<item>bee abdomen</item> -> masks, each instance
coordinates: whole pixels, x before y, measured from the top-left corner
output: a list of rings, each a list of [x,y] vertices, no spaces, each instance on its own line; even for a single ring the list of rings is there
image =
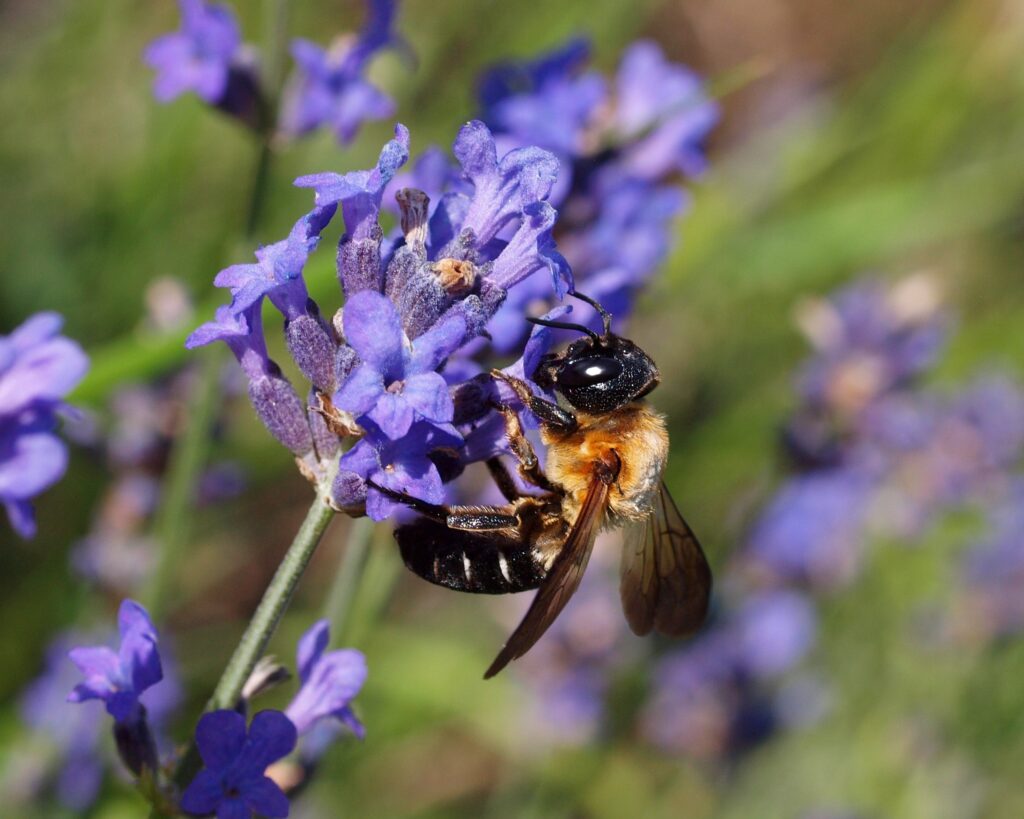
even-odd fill
[[[527,544],[504,531],[473,532],[451,529],[442,524],[422,517],[412,523],[396,528],[395,535],[403,560],[410,570],[430,582],[455,590],[473,593],[501,594],[536,589],[546,574],[546,569]]]

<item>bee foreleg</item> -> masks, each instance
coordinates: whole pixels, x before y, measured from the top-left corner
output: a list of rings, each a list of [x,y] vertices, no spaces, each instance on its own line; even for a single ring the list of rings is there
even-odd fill
[[[513,409],[507,406],[499,405],[495,408],[503,414],[506,431],[506,436],[512,451],[519,462],[519,474],[528,482],[546,491],[564,494],[564,490],[559,486],[553,483],[544,473],[531,443],[524,433],[519,416]]]
[[[507,383],[524,405],[532,411],[545,426],[563,433],[572,433],[578,428],[578,421],[574,414],[555,403],[534,395],[529,386],[522,380],[496,369],[491,369],[491,376]]]
[[[467,531],[483,531],[513,528],[519,525],[519,518],[513,514],[509,514],[507,508],[480,506],[451,506],[429,503],[406,493],[393,490],[371,481],[367,481],[368,485],[395,501],[408,506],[423,516],[444,524],[449,528]]]

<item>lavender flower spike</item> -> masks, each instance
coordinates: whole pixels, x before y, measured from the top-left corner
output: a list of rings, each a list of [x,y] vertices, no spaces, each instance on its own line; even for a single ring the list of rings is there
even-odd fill
[[[149,45],[145,53],[145,61],[158,72],[154,85],[154,93],[159,102],[167,102],[188,91],[193,91],[211,106],[220,103],[227,93],[231,64],[242,43],[237,21],[227,5],[206,3],[202,0],[179,0],[182,19],[181,29],[174,33],[162,36]]]
[[[196,730],[196,743],[205,765],[182,794],[180,808],[187,813],[201,815],[216,813],[219,819],[246,819],[255,813],[273,819],[289,816],[288,798],[276,783],[264,774],[268,766],[291,752],[297,743],[296,726],[280,711],[267,710],[256,713],[247,733],[245,718],[235,711],[219,710],[202,715]]]
[[[53,433],[58,413],[64,406],[63,398],[78,384],[88,368],[88,358],[76,343],[58,334],[63,320],[55,313],[40,313],[29,319],[8,336],[0,336],[0,500],[16,532],[23,537],[30,538],[35,534],[36,527],[30,500],[59,479],[66,469],[67,455],[64,445]]]
[[[395,111],[393,101],[363,78],[363,74],[369,61],[377,51],[392,43],[395,38],[391,31],[396,5],[395,0],[369,0],[368,19],[358,38],[340,37],[326,50],[307,40],[297,39],[292,43],[292,55],[298,68],[298,75],[291,80],[286,91],[282,127],[288,134],[303,135],[323,126],[331,127],[339,142],[346,144],[352,141],[363,121],[387,118]]]
[[[352,710],[350,704],[362,687],[367,677],[366,659],[361,652],[351,649],[336,650],[324,653],[330,637],[328,620],[319,620],[300,639],[297,652],[297,667],[302,686],[285,711],[300,735],[306,734],[320,719],[333,716],[351,729],[361,740],[365,734],[365,729]]]
[[[547,197],[558,176],[559,162],[553,154],[536,147],[517,148],[504,155],[499,162],[494,139],[489,129],[481,121],[472,121],[463,126],[453,146],[453,150],[462,167],[464,174],[474,184],[474,193],[462,226],[463,230],[472,229],[479,247],[484,246],[506,226],[520,216],[524,207]]]
[[[199,327],[187,338],[186,345],[190,350],[219,340],[227,343],[249,379],[249,394],[250,400],[260,419],[275,438],[300,458],[313,451],[312,434],[303,404],[289,382],[282,375],[277,365],[269,359],[260,321],[259,303],[257,302],[241,313],[235,313],[230,305],[219,307],[214,320]]]
[[[139,695],[164,678],[157,646],[157,633],[145,609],[135,601],[125,600],[120,607],[118,621],[121,644],[117,652],[105,646],[73,648],[68,655],[84,676],[84,681],[76,686],[68,697],[68,702],[82,702],[92,699],[101,699],[116,722],[126,722],[135,717],[140,708]]]

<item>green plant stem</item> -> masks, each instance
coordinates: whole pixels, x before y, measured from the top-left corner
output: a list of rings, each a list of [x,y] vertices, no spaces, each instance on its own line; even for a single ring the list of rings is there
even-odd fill
[[[374,539],[375,527],[374,522],[368,517],[355,519],[349,529],[345,550],[341,558],[324,607],[325,615],[329,622],[335,644],[342,644],[351,626],[350,622],[360,579],[364,573]]]
[[[205,711],[234,708],[239,701],[244,684],[263,653],[290,601],[297,585],[335,513],[327,503],[323,495],[318,493],[304,520],[261,600],[206,706]],[[200,762],[194,742],[189,748],[175,772],[174,779],[179,786],[187,784],[198,769]]]
[[[317,546],[335,513],[322,496],[317,495],[285,556],[278,568],[210,699],[206,710],[233,708],[239,700],[244,683],[264,651],[268,642],[290,601],[296,587]]]

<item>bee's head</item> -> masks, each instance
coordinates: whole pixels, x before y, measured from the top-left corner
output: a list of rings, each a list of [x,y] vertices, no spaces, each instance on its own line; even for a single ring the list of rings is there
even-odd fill
[[[574,294],[598,309],[604,319],[604,333],[600,336],[583,326],[535,319],[529,321],[546,325],[582,331],[586,335],[575,341],[562,353],[545,355],[532,376],[535,382],[543,388],[554,390],[563,396],[571,406],[584,412],[596,414],[610,412],[644,396],[658,385],[660,377],[656,364],[642,349],[629,340],[613,334],[610,330],[611,317],[600,305],[585,297]]]

